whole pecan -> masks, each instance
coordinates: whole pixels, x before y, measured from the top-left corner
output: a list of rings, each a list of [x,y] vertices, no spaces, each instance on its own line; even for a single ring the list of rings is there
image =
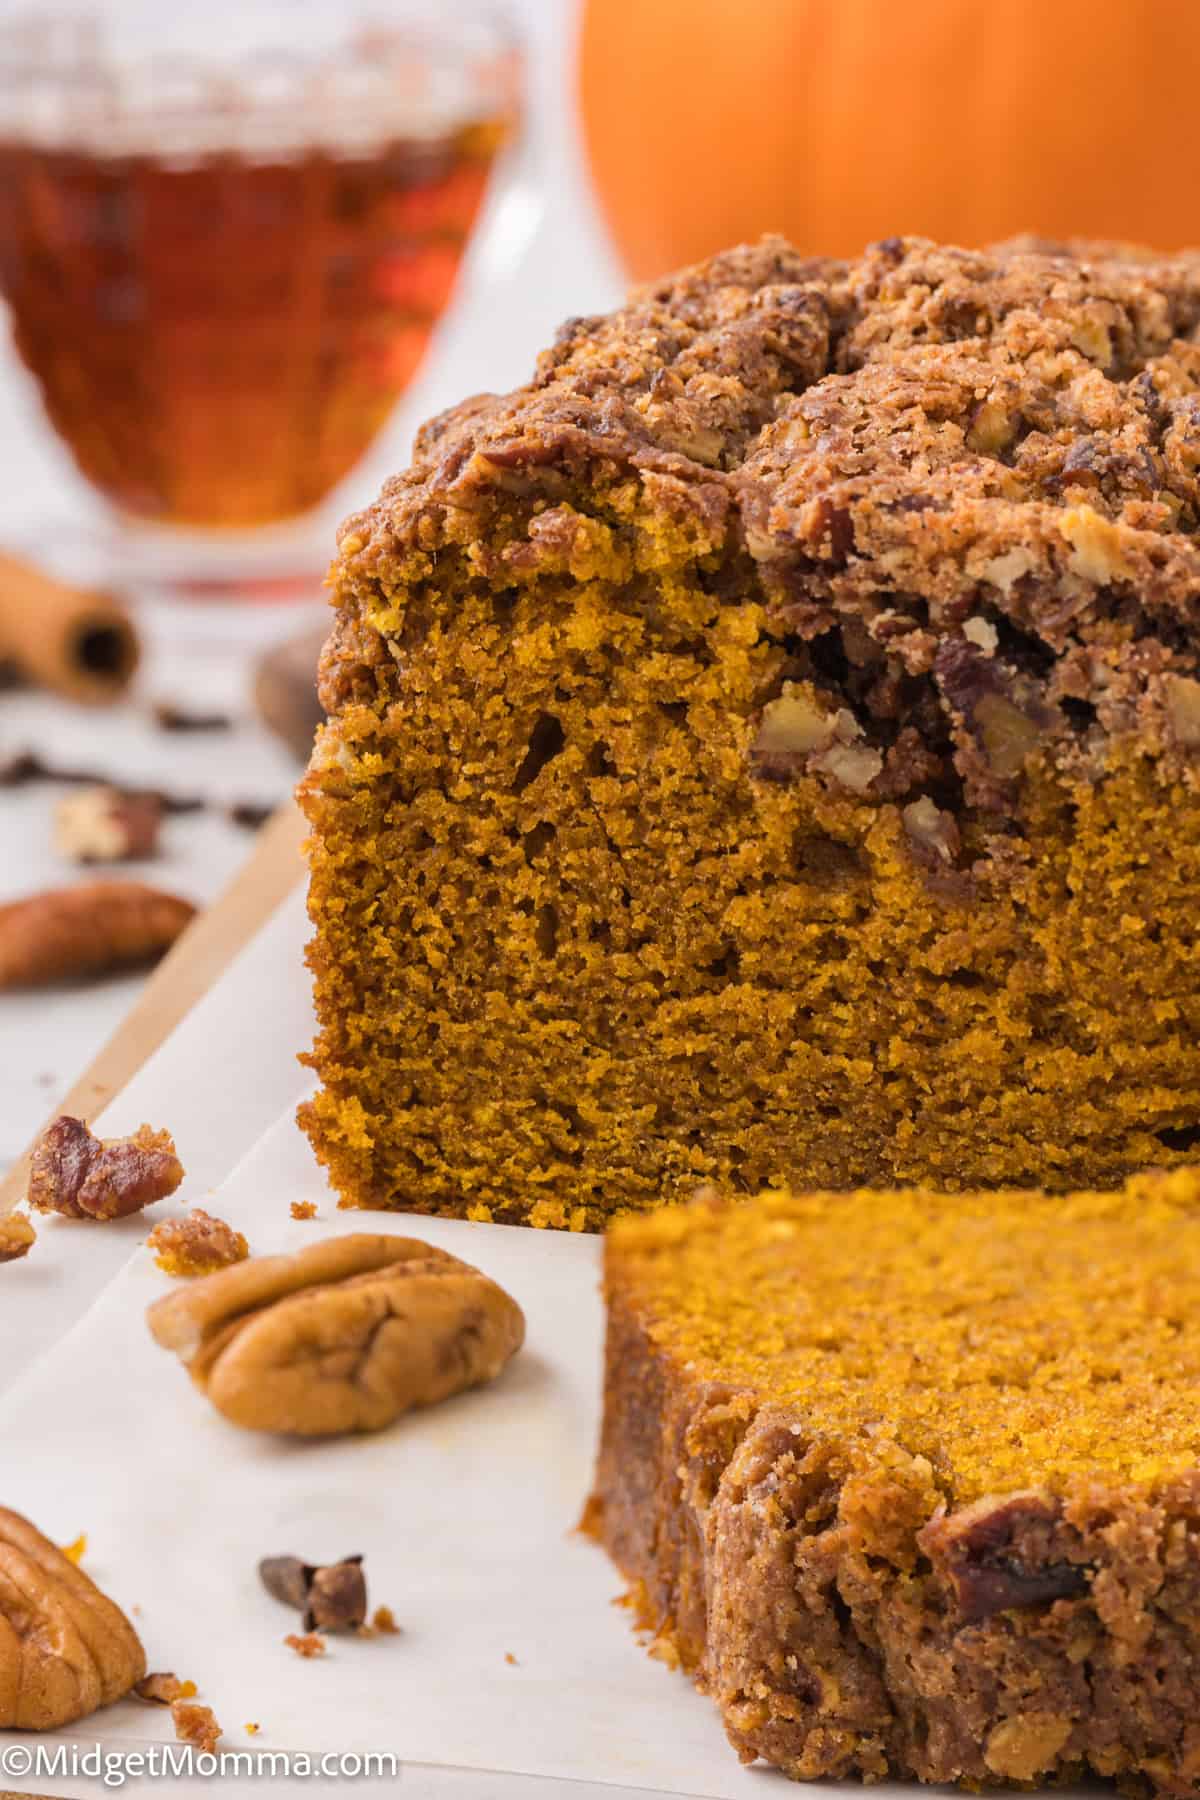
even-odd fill
[[[198,1386],[226,1418],[245,1428],[312,1436],[381,1429],[412,1408],[426,1406],[496,1377],[524,1340],[524,1316],[514,1300],[486,1276],[451,1255],[416,1240],[379,1234],[357,1233],[318,1242],[293,1255],[251,1259],[219,1271],[157,1301],[147,1315],[156,1342],[178,1353]]]
[[[157,959],[176,941],[196,913],[191,903],[137,881],[91,881],[72,888],[43,891],[0,907],[0,990],[39,986],[89,976],[99,976]]]
[[[0,1507],[0,1728],[50,1730],[80,1719],[128,1693],[147,1671],[142,1645],[127,1618],[67,1556],[18,1513]]]

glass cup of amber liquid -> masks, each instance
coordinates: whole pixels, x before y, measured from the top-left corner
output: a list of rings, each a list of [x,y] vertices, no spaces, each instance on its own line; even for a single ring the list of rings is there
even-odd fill
[[[52,426],[116,523],[117,571],[158,591],[286,592],[328,560],[331,520],[319,511],[376,440],[419,366],[450,296],[497,163],[516,135],[520,60],[501,14],[474,0],[382,0],[374,13],[349,0],[281,0],[273,7],[218,0],[188,9],[153,0],[83,12],[43,10],[0,26],[0,280],[18,353],[35,380]]]

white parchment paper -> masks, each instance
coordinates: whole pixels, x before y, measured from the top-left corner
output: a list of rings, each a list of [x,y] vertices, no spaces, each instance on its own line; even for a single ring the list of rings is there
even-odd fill
[[[88,1572],[134,1615],[152,1665],[194,1680],[226,1729],[226,1748],[397,1751],[407,1767],[401,1794],[493,1796],[591,1793],[593,1785],[731,1800],[793,1791],[771,1772],[740,1770],[711,1706],[683,1678],[645,1655],[616,1599],[623,1584],[603,1554],[573,1531],[589,1486],[597,1427],[602,1330],[598,1239],[524,1229],[338,1211],[288,1111],[207,1203],[264,1253],[296,1248],[322,1234],[366,1229],[420,1235],[479,1265],[518,1297],[528,1316],[528,1343],[497,1384],[409,1418],[375,1437],[308,1445],[247,1433],[225,1423],[145,1329],[145,1306],[169,1285],[142,1249],[77,1325],[0,1403],[3,1498],[64,1544],[86,1530]],[[304,1662],[281,1642],[297,1620],[259,1587],[258,1558],[287,1551],[317,1561],[364,1552],[372,1602],[392,1606],[403,1633],[366,1641],[333,1637],[325,1658]],[[169,1716],[131,1700],[95,1716],[68,1735],[76,1742],[143,1744],[170,1738]],[[317,1220],[292,1221],[290,1201],[317,1200]],[[41,1790],[66,1794],[89,1790],[59,1782]]]

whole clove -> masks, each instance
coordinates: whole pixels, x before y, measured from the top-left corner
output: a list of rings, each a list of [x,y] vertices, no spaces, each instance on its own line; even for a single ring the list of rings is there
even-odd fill
[[[233,803],[228,809],[228,816],[232,823],[246,829],[257,830],[270,818],[274,809],[273,805],[247,801]]]
[[[95,771],[49,764],[38,753],[28,750],[19,750],[0,758],[0,787],[20,787],[36,782],[56,782],[69,785],[89,785],[98,783],[103,779]]]
[[[281,1602],[301,1612],[304,1632],[358,1629],[366,1620],[367,1596],[362,1554],[355,1554],[330,1565],[311,1565],[294,1556],[287,1555],[263,1558],[258,1565],[259,1576],[268,1593]]]
[[[212,711],[192,711],[170,702],[158,702],[153,707],[153,716],[159,729],[169,732],[215,732],[232,730],[234,722],[232,716],[224,712]]]
[[[258,830],[273,814],[275,803],[240,800],[227,805],[202,794],[172,791],[158,787],[126,788],[101,770],[48,763],[35,752],[24,749],[0,757],[0,789],[15,788],[40,783],[119,789],[130,801],[156,805],[164,814],[173,816],[220,810],[235,825],[252,830]],[[190,724],[186,729],[217,729],[214,723],[202,725]]]

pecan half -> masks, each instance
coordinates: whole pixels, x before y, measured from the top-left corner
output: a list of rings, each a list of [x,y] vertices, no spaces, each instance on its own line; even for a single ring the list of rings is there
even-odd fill
[[[103,1595],[90,1578],[19,1513],[0,1508],[0,1728],[48,1730],[80,1719],[128,1693],[146,1672],[145,1656],[137,1634],[121,1610]]]
[[[28,1193],[29,1204],[41,1212],[101,1220],[125,1217],[174,1192],[185,1174],[170,1134],[144,1124],[129,1138],[99,1140],[81,1120],[64,1114],[47,1127],[36,1142],[31,1159]]]
[[[184,900],[134,881],[93,881],[72,888],[49,890],[0,906],[0,990],[42,986],[64,980],[107,974],[159,958],[177,939],[194,916],[195,908]]]
[[[357,1232],[311,1245],[294,1255],[252,1259],[215,1273],[159,1300],[148,1311],[148,1323],[157,1343],[178,1353],[195,1382],[227,1419],[246,1428],[313,1436],[382,1429],[411,1408],[429,1405],[496,1377],[524,1340],[524,1316],[514,1300],[486,1276],[451,1255],[413,1239]]]

